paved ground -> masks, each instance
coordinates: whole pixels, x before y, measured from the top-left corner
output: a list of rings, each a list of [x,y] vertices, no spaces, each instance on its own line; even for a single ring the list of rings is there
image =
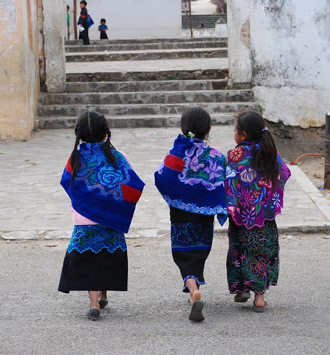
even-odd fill
[[[195,59],[169,59],[163,60],[123,61],[83,62],[85,63],[70,62],[66,63],[66,73],[69,74],[78,73],[115,72],[144,72],[163,71],[178,70],[176,71],[195,70],[197,71],[211,69],[228,69],[228,58],[197,58]]]
[[[201,14],[205,15],[204,14],[212,15],[215,12],[216,8],[216,6],[209,1],[211,0],[199,0],[195,1],[193,1],[191,2],[192,14],[194,15]]]
[[[205,272],[207,285],[203,288],[207,320],[202,324],[192,324],[187,320],[189,309],[187,296],[180,292],[182,286],[179,273],[171,258],[169,238],[129,240],[129,291],[125,293],[110,293],[110,307],[102,313],[100,321],[93,323],[86,318],[88,299],[85,292],[64,295],[56,291],[66,246],[66,241],[8,242],[0,241],[0,354],[33,354],[37,355],[92,354],[140,354],[144,355],[165,354],[211,354],[281,354],[329,354],[330,342],[330,305],[329,298],[330,240],[320,236],[300,236],[281,240],[281,274],[278,286],[271,289],[267,298],[269,309],[265,314],[253,314],[251,301],[245,305],[234,304],[227,290],[225,271],[226,238],[217,236]]]
[[[38,131],[29,142],[16,142],[4,141],[0,142],[0,164],[1,168],[0,183],[0,233],[6,239],[20,239],[61,238],[70,236],[72,226],[69,200],[59,184],[60,178],[65,164],[72,150],[74,141],[73,130]],[[180,131],[176,128],[142,129],[113,129],[113,143],[118,149],[127,153],[134,167],[142,179],[147,183],[137,210],[129,237],[151,237],[168,235],[169,219],[167,206],[158,193],[154,185],[153,174],[172,145],[174,139]],[[278,219],[279,227],[286,232],[310,230],[317,231],[323,230],[330,224],[330,200],[325,199],[301,171],[298,167],[291,167],[293,176],[288,182],[285,198],[285,207],[283,213]],[[224,152],[234,146],[232,126],[217,126],[212,128],[210,138],[211,144]]]
[[[129,291],[125,293],[111,293],[110,307],[103,312],[99,322],[93,323],[87,320],[88,301],[87,294],[77,292],[67,295],[58,293],[57,288],[67,240],[58,239],[69,237],[72,227],[68,199],[59,184],[60,176],[73,145],[73,132],[69,130],[40,131],[28,142],[0,141],[0,235],[0,298],[0,354],[89,354],[93,353],[130,354],[245,354],[325,354],[329,352],[330,312],[329,294],[330,234],[325,232],[314,235],[290,235],[291,230],[311,229],[324,230],[329,221],[329,203],[297,167],[292,167],[293,177],[288,184],[283,215],[278,219],[279,225],[286,233],[281,239],[281,273],[279,286],[271,289],[267,298],[270,306],[267,313],[261,315],[251,312],[251,302],[243,306],[234,304],[227,290],[225,271],[225,259],[227,239],[224,233],[216,234],[214,246],[206,267],[206,284],[203,288],[207,320],[202,324],[192,324],[187,320],[189,309],[187,296],[181,293],[182,282],[170,252],[168,209],[153,185],[153,173],[178,133],[176,128],[164,129],[137,129],[113,130],[113,143],[128,154],[133,165],[147,184],[136,214],[128,241],[129,257]],[[211,143],[224,151],[233,146],[233,127],[218,127],[211,129]]]

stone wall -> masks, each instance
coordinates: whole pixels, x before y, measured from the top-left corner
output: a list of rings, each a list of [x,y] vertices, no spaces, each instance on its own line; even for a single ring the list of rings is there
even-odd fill
[[[100,35],[97,29],[101,18],[105,18],[109,27],[108,36],[111,39],[173,38],[181,36],[181,0],[139,0],[135,1],[131,0],[87,0],[88,6],[88,10],[95,23],[90,29],[90,39],[99,39]],[[73,39],[73,13],[71,12],[71,39]],[[69,0],[65,2],[70,6],[72,12],[73,6],[73,0]],[[78,6],[77,19],[79,16],[79,1],[77,0],[77,8]]]
[[[64,37],[67,31],[66,16],[66,9],[63,0],[53,1],[55,0],[43,0],[43,28],[45,71],[45,90],[48,92],[64,92],[65,90],[66,79],[65,66],[65,58]]]
[[[19,139],[23,140],[28,138],[34,126],[34,119],[38,99],[39,87],[39,57],[38,34],[38,0],[8,0],[4,1],[0,1],[0,36],[1,40],[0,53],[0,139]]]
[[[329,78],[330,56],[330,0],[298,0],[261,0],[257,1],[241,0],[228,0],[228,26],[230,77],[233,84],[252,82],[256,99],[264,113],[265,117],[274,122],[282,122],[287,125],[298,126],[305,128],[313,126],[323,126],[325,121],[325,113],[329,111],[330,105],[330,82]]]

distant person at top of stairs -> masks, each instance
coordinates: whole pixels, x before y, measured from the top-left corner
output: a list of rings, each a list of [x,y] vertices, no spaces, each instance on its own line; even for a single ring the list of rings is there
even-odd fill
[[[187,0],[182,0],[182,12],[185,16],[186,15],[189,13],[189,1]]]
[[[80,36],[79,38],[83,40],[83,44],[85,45],[89,45],[90,44],[89,39],[89,26],[88,11],[86,7],[87,6],[87,2],[83,0],[84,1],[80,1],[80,6],[81,10],[79,19],[78,24],[84,29],[80,32]]]
[[[70,39],[70,15],[69,10],[70,12],[70,7],[71,6],[67,5],[67,37],[69,41]]]
[[[106,31],[108,31],[108,26],[106,24],[106,19],[102,18],[100,21],[101,24],[98,27],[98,31],[100,31],[100,39],[108,39],[108,37]]]

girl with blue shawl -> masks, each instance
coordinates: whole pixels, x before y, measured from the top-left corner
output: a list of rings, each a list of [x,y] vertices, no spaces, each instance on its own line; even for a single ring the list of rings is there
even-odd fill
[[[74,228],[64,261],[59,287],[59,291],[66,293],[75,290],[89,291],[90,303],[90,310],[87,317],[92,320],[97,320],[100,315],[100,310],[108,304],[107,297],[107,290],[118,291],[126,291],[128,270],[127,249],[124,233],[128,232],[136,205],[142,193],[144,185],[132,168],[123,154],[115,150],[110,141],[111,134],[107,121],[104,116],[94,112],[86,112],[79,117],[75,130],[76,140],[73,151],[62,174],[61,184],[71,199],[73,214]]]
[[[155,175],[155,184],[164,199],[168,204],[170,209],[172,254],[174,261],[180,269],[184,285],[183,292],[189,292],[192,306],[189,319],[193,321],[204,321],[203,304],[201,298],[200,285],[205,284],[204,275],[204,266],[211,249],[213,238],[214,215],[218,215],[221,225],[225,222],[227,214],[224,187],[226,164],[226,160],[222,153],[211,147],[205,141],[211,129],[211,119],[208,113],[200,108],[192,108],[184,113],[181,120],[181,126],[182,132],[174,142],[173,148],[168,153]]]

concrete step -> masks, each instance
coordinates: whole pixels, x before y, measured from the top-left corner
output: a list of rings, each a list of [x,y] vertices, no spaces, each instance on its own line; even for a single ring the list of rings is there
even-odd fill
[[[201,69],[186,70],[178,68],[178,70],[145,71],[111,72],[92,72],[72,73],[66,74],[67,82],[90,82],[129,81],[159,81],[168,80],[166,81],[175,80],[197,80],[220,79],[226,79],[228,76],[228,69],[211,69],[199,70]]]
[[[227,47],[227,39],[219,39],[216,41],[210,41],[207,39],[204,41],[196,41],[174,42],[162,42],[140,43],[129,43],[115,44],[108,41],[103,42],[96,44],[87,46],[81,45],[81,43],[73,45],[66,45],[65,49],[66,53],[83,52],[117,51],[144,50],[152,50],[159,49],[157,50],[176,49],[183,49],[206,48],[222,48]]]
[[[112,116],[106,120],[108,120],[110,128],[133,128],[150,127],[154,128],[159,127],[180,127],[181,115],[177,114],[173,115],[145,115],[123,116]],[[53,129],[74,128],[78,117],[65,116],[55,117],[48,116],[46,117],[39,117],[35,122],[35,129]],[[211,116],[213,125],[232,125],[234,122],[234,114],[230,113],[218,113]]]
[[[108,116],[116,116],[125,115],[129,116],[140,115],[181,115],[187,108],[194,106],[192,103],[178,103],[174,104],[138,104],[104,105],[38,105],[38,117],[57,116],[74,116],[76,117],[87,110],[96,111]],[[202,103],[202,102],[197,105],[207,110],[210,114],[215,113],[235,113],[242,110],[253,109],[258,109],[257,105],[252,102],[237,102],[215,103]]]
[[[226,38],[220,39],[218,37],[190,38],[183,37],[181,38],[169,38],[157,39],[131,39],[109,40],[91,40],[89,45],[103,45],[107,44],[111,45],[116,44],[116,45],[121,44],[133,44],[131,43],[137,44],[160,43],[170,43],[199,42],[218,42],[222,40],[227,40]],[[65,44],[70,46],[75,45],[80,46],[82,41],[80,40],[70,40],[65,42]]]
[[[223,79],[215,80],[176,80],[154,81],[127,81],[119,82],[121,81],[105,82],[68,82],[66,86],[66,93],[94,93],[119,92],[128,92],[169,91],[189,91],[193,90],[197,91],[202,90],[217,90],[224,89],[227,85],[227,80]]]
[[[204,24],[205,29],[206,28],[215,28],[215,23],[218,21],[225,23],[227,22],[227,16],[226,14],[224,15],[192,15],[192,20],[193,28],[199,28],[200,24]],[[186,29],[191,27],[190,26],[190,19],[189,15],[183,15],[182,18],[182,28]]]
[[[106,93],[81,93],[45,94],[41,94],[39,98],[39,103],[42,105],[110,105],[125,104],[129,105],[134,104],[163,104],[186,103],[201,103],[232,102],[245,102],[253,100],[253,94],[252,90],[205,90],[203,91],[188,91],[182,92],[172,91],[164,92],[160,91],[154,92],[128,92]]]
[[[107,61],[150,60],[175,59],[190,58],[228,58],[228,52],[227,48],[217,49],[219,48],[199,48],[196,49],[158,50],[130,51],[108,52],[86,52],[66,53],[66,62],[94,62]]]

